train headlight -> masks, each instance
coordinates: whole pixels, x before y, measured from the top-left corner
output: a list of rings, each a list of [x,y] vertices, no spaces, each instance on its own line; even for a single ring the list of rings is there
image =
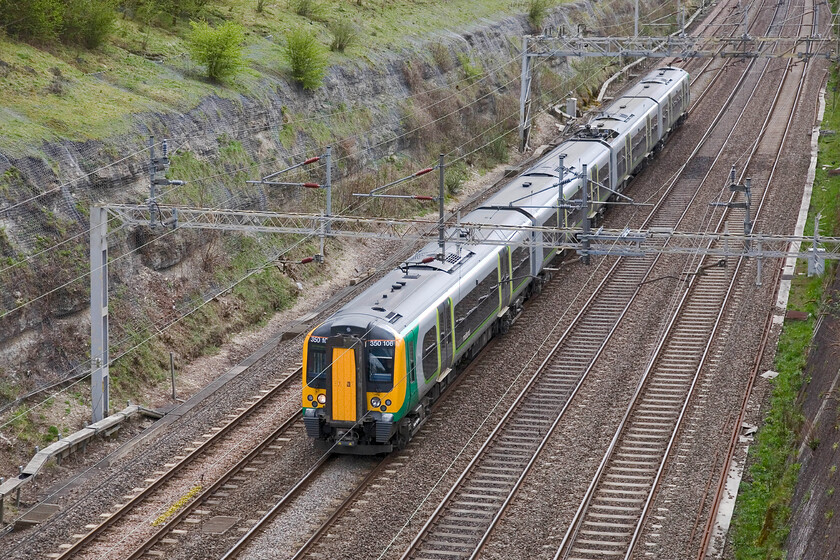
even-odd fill
[[[381,403],[381,399],[378,397],[372,397],[370,403],[373,408],[377,408],[379,407]]]
[[[319,394],[317,397],[317,399],[318,403],[322,404],[322,405],[326,403],[326,395],[324,394]]]
[[[313,396],[311,394],[307,395],[307,397],[308,401],[312,402],[313,400]]]
[[[386,399],[385,404],[387,406],[391,406],[392,402],[390,399]]]

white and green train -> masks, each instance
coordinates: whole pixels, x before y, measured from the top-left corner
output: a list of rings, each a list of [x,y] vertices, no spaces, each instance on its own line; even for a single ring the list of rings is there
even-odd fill
[[[541,289],[545,267],[555,255],[555,250],[544,249],[539,234],[508,228],[488,232],[498,244],[460,244],[438,260],[439,245],[429,244],[401,267],[388,274],[308,334],[304,344],[302,404],[306,431],[322,448],[345,453],[368,454],[383,453],[403,447],[424,421],[431,405],[457,373],[459,365],[471,358],[495,335],[506,331],[527,298]],[[603,209],[603,202],[621,190],[684,118],[689,102],[689,76],[682,68],[666,67],[651,72],[611,104],[570,139],[560,144],[488,200],[485,205],[462,218],[464,222],[497,224],[501,226],[574,226],[583,222],[583,210],[561,209],[558,204],[559,156],[564,153],[564,197],[569,200],[581,198],[582,170],[585,164],[590,181],[590,217]]]

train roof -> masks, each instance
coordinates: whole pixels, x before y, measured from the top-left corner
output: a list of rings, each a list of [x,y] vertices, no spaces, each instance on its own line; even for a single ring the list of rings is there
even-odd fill
[[[590,167],[602,159],[609,157],[609,148],[603,143],[582,138],[572,138],[562,143],[547,153],[534,165],[527,170],[519,179],[526,181],[539,176],[557,178],[557,169],[559,165],[559,155],[564,154],[564,167],[580,172],[584,163]]]
[[[422,263],[424,258],[437,256],[439,249],[438,244],[433,242],[427,245],[351,301],[324,324],[330,324],[338,320],[339,324],[364,328],[373,323],[400,333],[418,319],[422,313],[434,308],[458,283],[461,277],[472,271],[501,250],[500,245],[448,244],[445,260]],[[558,145],[489,199],[480,207],[462,218],[462,224],[481,223],[515,226],[532,224],[529,215],[549,212],[557,197],[559,154],[565,154],[564,166],[580,173],[584,164],[591,166],[609,157],[608,140],[593,136],[572,138]],[[607,107],[603,113],[590,121],[593,126],[615,131],[614,137],[630,130],[656,103],[649,97],[664,96],[688,75],[683,69],[668,67],[652,72]],[[480,231],[485,236],[515,244],[528,235],[521,231],[489,229]],[[447,237],[462,235],[468,239],[470,233],[463,227],[448,228]],[[568,195],[578,190],[580,179],[572,179],[564,189]]]

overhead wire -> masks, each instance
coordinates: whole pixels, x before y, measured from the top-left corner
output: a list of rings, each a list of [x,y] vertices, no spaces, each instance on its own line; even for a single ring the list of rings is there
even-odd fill
[[[5,213],[46,196],[58,193],[63,189],[79,181],[125,161],[150,149],[148,145],[141,149],[79,177],[74,178],[61,184],[54,188],[32,196],[2,209]],[[410,99],[415,97],[426,96],[437,91],[450,89],[466,82],[480,83],[494,76],[496,72],[513,63],[517,62],[518,57],[512,57],[490,69],[484,70],[480,78],[468,77],[404,97],[399,99]],[[284,126],[328,119],[340,115],[356,112],[364,108],[353,108],[345,110],[333,112],[304,119],[294,119],[283,123]],[[190,180],[190,184],[200,180],[223,176],[264,166],[268,162],[264,160],[249,166],[246,166],[232,172],[228,172]],[[218,130],[211,130],[201,134],[166,138],[171,142],[180,142],[183,146],[189,140],[212,134],[218,134]],[[436,100],[427,105],[421,107],[420,110],[428,110],[460,94],[454,93],[441,99]],[[253,127],[247,127],[229,133],[246,132],[252,130],[263,130],[272,128],[277,125],[262,125]],[[286,157],[280,156],[271,161],[278,162],[286,159],[298,157],[310,150],[304,150]],[[25,259],[3,268],[0,272],[32,260],[36,255],[30,255]],[[68,240],[64,240],[38,252],[38,255],[51,251],[64,244]],[[360,138],[381,125],[380,123],[366,131],[362,131],[348,138]],[[351,155],[353,156],[367,152],[383,144],[379,143]],[[388,141],[392,142],[417,131],[417,129],[399,135]],[[163,141],[157,141],[152,147],[159,147]],[[171,153],[176,152],[180,146],[175,146]],[[91,231],[87,229],[83,233]]]
[[[135,253],[146,246],[158,240],[162,237],[169,235],[174,230],[170,230],[162,235],[128,252],[123,254],[116,258],[111,261],[112,262],[125,257],[131,254]],[[77,281],[82,278],[89,276],[90,272],[77,276],[75,279],[68,282],[30,301],[29,303],[41,299],[46,296],[56,291],[65,287],[74,281]],[[470,152],[460,157],[457,161],[466,157],[471,154],[476,152],[486,146],[502,137],[506,136],[515,130],[517,130],[514,127],[490,141]],[[445,115],[426,125],[416,128],[410,131],[405,134],[410,134],[427,126],[431,124],[458,112],[457,110]],[[206,179],[215,178],[222,176],[230,175],[234,173],[240,172],[242,170],[235,170],[237,171],[216,174],[202,179],[202,180]],[[467,107],[484,99],[493,92],[484,95],[471,102],[458,110],[462,110]],[[564,88],[568,87],[568,84],[562,83],[549,90],[549,94],[554,92],[560,88]],[[150,339],[159,334],[159,332],[154,335],[152,335],[133,347],[128,351],[130,351],[135,349],[146,342]],[[18,310],[28,304],[21,305],[8,311],[2,315],[0,317],[1,318],[13,312]],[[496,91],[508,85],[517,80],[511,80],[500,86],[495,89]],[[200,307],[203,307],[207,303],[212,300],[212,298],[202,303]],[[489,130],[498,126],[498,123],[486,129]],[[536,114],[541,114],[539,113],[546,111],[545,107],[544,109],[537,111]],[[400,135],[389,141],[393,141],[399,138],[404,135]],[[465,142],[462,146],[467,144],[476,137],[472,137],[468,142]],[[135,152],[132,156],[144,151],[146,149]],[[184,316],[185,317],[195,312],[195,309]],[[250,273],[240,280],[243,280],[248,277],[252,274]],[[606,64],[603,68],[608,68],[611,64]],[[122,357],[126,353],[124,352],[117,357]],[[167,324],[166,328],[170,328],[168,327],[175,323]],[[539,66],[536,63],[534,67],[535,69]],[[382,142],[376,145],[380,145],[386,142]],[[584,79],[580,81],[582,83],[586,80]],[[512,113],[512,114],[508,116],[512,116],[516,113]],[[116,360],[118,358],[114,358],[112,361]],[[372,147],[367,149],[369,150],[373,148]],[[222,293],[227,290],[226,288]],[[450,150],[450,155],[452,152]],[[234,286],[238,284],[237,282]]]
[[[393,138],[368,147],[363,151],[370,151],[381,145],[399,140],[401,138],[414,133],[428,126],[430,126],[463,110],[472,105],[481,101],[516,80],[513,79],[467,104],[428,123],[399,135]],[[67,287],[73,283],[89,276],[90,272],[87,272],[67,281],[62,284],[23,303],[0,314],[0,319],[11,314],[56,292]],[[223,172],[197,179],[191,179],[191,184],[225,176],[231,176],[246,170],[265,165],[265,161],[256,164],[244,167],[231,171]],[[160,194],[160,198],[164,197],[184,185],[178,185],[168,191],[164,191]],[[52,250],[68,241],[64,240],[47,249],[43,250],[39,254]],[[143,245],[129,253],[135,252],[161,237],[159,237]],[[18,266],[21,264],[17,263],[2,269],[5,270],[13,266]],[[336,158],[336,163],[345,158]],[[90,228],[82,233],[90,233]],[[281,158],[277,158],[273,161],[280,161]],[[29,261],[34,257],[30,257],[25,260]],[[135,153],[141,153],[146,150],[142,150]],[[75,239],[78,235],[72,237]],[[128,158],[123,158],[121,161]]]

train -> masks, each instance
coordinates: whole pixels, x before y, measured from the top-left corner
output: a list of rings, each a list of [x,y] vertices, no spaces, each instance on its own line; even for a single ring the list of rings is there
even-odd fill
[[[428,417],[431,406],[462,368],[495,335],[506,333],[521,311],[526,300],[540,291],[557,250],[542,245],[541,233],[519,230],[515,226],[575,227],[602,214],[607,201],[615,196],[662,146],[671,133],[685,119],[689,102],[689,74],[681,68],[666,66],[650,72],[579,129],[493,195],[483,205],[462,218],[464,222],[513,226],[493,231],[497,244],[458,243],[441,256],[438,243],[427,245],[308,333],[303,343],[302,393],[303,421],[307,435],[324,451],[364,455],[384,453],[403,448]],[[587,168],[590,204],[576,208],[560,202],[560,155],[564,155],[562,190],[565,200],[582,200],[583,166]]]

